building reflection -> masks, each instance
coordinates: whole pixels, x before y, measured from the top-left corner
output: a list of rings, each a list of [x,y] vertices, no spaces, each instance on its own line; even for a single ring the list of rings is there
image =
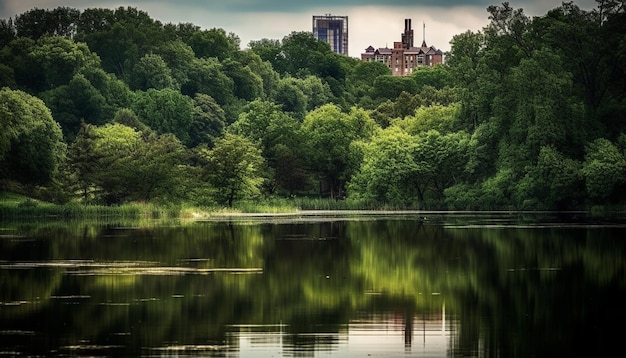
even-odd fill
[[[452,346],[458,322],[446,320],[445,306],[443,303],[439,312],[414,312],[410,310],[403,310],[392,312],[362,312],[345,324],[312,324],[306,329],[296,329],[291,325],[286,324],[270,325],[238,326],[232,328],[233,341],[238,342],[237,353],[241,356],[255,355],[278,356],[313,357],[320,353],[346,356],[373,355],[393,356],[398,355],[409,355],[446,356],[449,352],[455,350]]]

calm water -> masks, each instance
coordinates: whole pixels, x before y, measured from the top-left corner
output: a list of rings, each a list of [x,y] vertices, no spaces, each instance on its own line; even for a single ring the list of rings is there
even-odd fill
[[[0,356],[199,356],[222,357],[502,357],[606,356],[623,348],[623,328],[626,316],[626,226],[618,222],[585,222],[579,218],[475,215],[470,217],[430,215],[426,221],[415,215],[392,216],[279,218],[173,223],[122,223],[103,225],[86,223],[0,224]]]

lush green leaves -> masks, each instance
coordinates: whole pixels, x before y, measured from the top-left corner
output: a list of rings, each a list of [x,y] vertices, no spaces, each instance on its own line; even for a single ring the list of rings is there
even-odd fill
[[[59,166],[65,155],[65,149],[59,124],[54,121],[49,110],[41,100],[23,92],[6,89],[0,89],[0,146],[0,178],[16,180],[24,183],[35,184],[44,184],[49,183]]]
[[[207,179],[214,189],[213,196],[218,203],[231,206],[235,200],[254,197],[260,195],[260,188],[263,182],[261,175],[264,162],[260,149],[256,147],[254,143],[247,139],[238,135],[227,133],[223,137],[217,140],[212,150],[202,150],[200,154],[206,162],[205,169]]]

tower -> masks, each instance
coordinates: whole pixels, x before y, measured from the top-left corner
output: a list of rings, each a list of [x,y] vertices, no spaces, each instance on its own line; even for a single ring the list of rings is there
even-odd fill
[[[313,21],[312,25],[313,29],[313,35],[317,40],[327,42],[333,51],[339,54],[348,55],[348,16],[334,16],[330,14],[327,14],[322,16],[313,16]]]
[[[402,35],[402,47],[405,49],[409,49],[413,47],[414,45],[414,33],[411,27],[411,19],[405,19],[405,27],[404,32]]]

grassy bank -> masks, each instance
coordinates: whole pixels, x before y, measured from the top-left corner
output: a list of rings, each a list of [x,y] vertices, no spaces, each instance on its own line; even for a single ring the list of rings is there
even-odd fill
[[[350,200],[340,200],[313,198],[270,198],[259,200],[238,202],[232,207],[210,206],[199,206],[186,203],[170,204],[148,203],[129,203],[111,206],[103,205],[86,205],[74,202],[58,205],[33,199],[20,195],[8,193],[0,193],[0,220],[45,219],[79,220],[88,219],[99,219],[103,220],[116,219],[171,219],[175,218],[188,219],[233,213],[290,213],[302,210],[349,210],[382,209],[392,210],[395,208],[381,207],[375,207],[367,203]]]

